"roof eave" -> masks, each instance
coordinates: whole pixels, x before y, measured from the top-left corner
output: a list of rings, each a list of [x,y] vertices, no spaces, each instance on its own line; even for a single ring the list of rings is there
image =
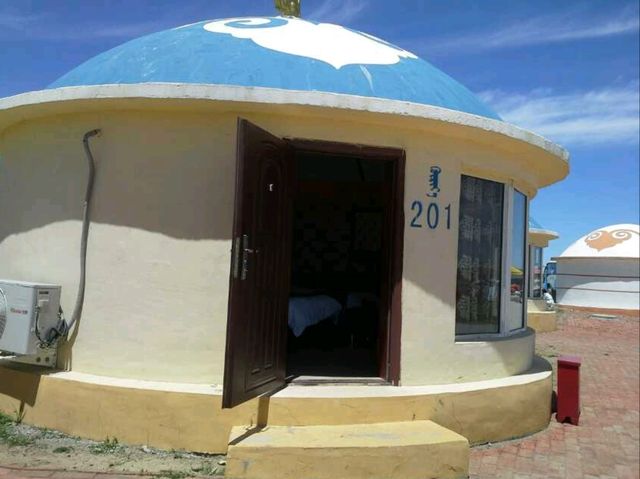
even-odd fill
[[[553,164],[553,168],[545,168],[537,187],[545,186],[561,180],[569,173],[569,153],[562,147],[536,134],[502,121],[440,107],[395,100],[315,91],[305,91],[224,85],[170,83],[140,83],[132,84],[96,85],[58,88],[30,92],[0,99],[0,131],[18,122],[44,116],[102,109],[123,100],[138,100],[136,107],[145,108],[158,108],[161,101],[163,106],[178,103],[188,104],[190,108],[218,103],[232,103],[254,107],[294,105],[304,109],[358,112],[367,115],[388,115],[414,122],[436,122],[457,126],[463,129],[472,129],[488,139],[497,136],[510,140],[513,145],[524,144],[537,150],[536,158]]]

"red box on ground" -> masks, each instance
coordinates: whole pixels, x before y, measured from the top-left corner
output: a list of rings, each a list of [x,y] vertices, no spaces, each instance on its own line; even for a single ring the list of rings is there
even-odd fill
[[[578,425],[580,413],[580,374],[581,358],[574,356],[562,356],[558,358],[557,379],[557,409],[556,418],[558,422],[568,422],[574,425]]]

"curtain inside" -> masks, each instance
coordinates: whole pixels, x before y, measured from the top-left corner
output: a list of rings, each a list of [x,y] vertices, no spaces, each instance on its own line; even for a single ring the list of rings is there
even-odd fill
[[[498,333],[500,329],[500,307],[502,244],[504,185],[500,183],[462,175],[459,220],[458,261],[456,303],[456,334]]]

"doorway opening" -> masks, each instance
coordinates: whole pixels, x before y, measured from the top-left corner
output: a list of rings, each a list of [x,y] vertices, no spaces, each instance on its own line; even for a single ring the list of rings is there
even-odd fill
[[[390,276],[392,271],[395,207],[394,202],[396,165],[392,162],[361,151],[337,150],[325,145],[319,152],[312,144],[296,145],[294,141],[290,293],[289,301],[286,363],[288,377],[295,382],[354,382],[391,381],[389,351],[393,281]]]
[[[265,393],[272,393],[292,378],[320,382],[385,382],[397,385],[400,377],[401,289],[404,222],[404,151],[397,149],[318,141],[282,139],[242,118],[238,120],[238,138],[235,203],[229,286],[229,306],[222,407],[230,408]]]

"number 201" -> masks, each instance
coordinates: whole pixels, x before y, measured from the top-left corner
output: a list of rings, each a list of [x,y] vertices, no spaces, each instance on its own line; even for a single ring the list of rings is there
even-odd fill
[[[426,218],[426,226],[431,229],[435,229],[438,227],[440,220],[440,209],[438,204],[431,202],[427,207],[425,216]],[[414,216],[410,224],[411,227],[418,228],[422,228],[421,217],[424,211],[424,207],[421,201],[416,200],[412,203],[411,208],[412,212],[414,212]],[[451,205],[449,204],[444,209],[446,213],[446,229],[450,229],[451,225]]]

